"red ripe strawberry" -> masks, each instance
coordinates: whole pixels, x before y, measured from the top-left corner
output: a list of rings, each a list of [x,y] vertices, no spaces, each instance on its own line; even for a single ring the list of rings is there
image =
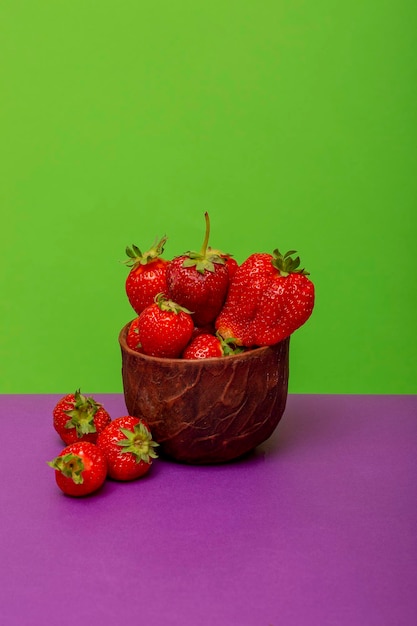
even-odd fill
[[[139,327],[138,329],[139,321],[139,316],[130,323],[127,334],[126,338],[126,342],[129,348],[139,353],[143,352],[140,340],[139,333]]]
[[[143,311],[145,307],[153,303],[154,298],[158,293],[167,291],[166,274],[166,269],[170,261],[161,258],[167,238],[163,237],[159,242],[155,241],[152,247],[143,254],[137,246],[127,247],[126,252],[130,259],[126,263],[131,269],[127,277],[125,284],[126,294],[131,305],[138,315]]]
[[[139,317],[138,327],[142,349],[146,355],[159,357],[176,358],[180,356],[183,350],[188,343],[193,332],[194,325],[189,311],[171,300],[167,299],[163,294],[159,294],[154,303],[146,308]]]
[[[311,314],[314,306],[314,285],[307,277],[305,270],[299,269],[300,259],[291,257],[296,251],[290,251],[283,255],[276,249],[273,254],[259,253],[251,255],[237,270],[232,281],[224,308],[219,315],[215,325],[217,330],[224,338],[233,337],[238,345],[249,346],[273,345],[287,337],[307,321]]]
[[[200,252],[189,252],[181,256],[175,257],[170,263],[167,269],[168,294],[171,299],[191,311],[196,326],[204,326],[214,321],[224,303],[229,285],[229,274],[224,258],[217,251],[211,252],[208,244],[210,229],[209,216],[205,212],[206,228],[205,238]]]
[[[201,359],[217,357],[223,357],[223,351],[220,339],[208,333],[201,333],[195,336],[185,349],[182,355],[184,359]]]
[[[66,494],[72,496],[84,496],[92,493],[98,490],[103,484],[107,476],[107,464],[104,453],[95,445],[90,442],[85,441],[81,441],[70,445],[63,449],[57,457],[48,463],[49,466],[55,469],[55,477],[58,487]]]
[[[183,352],[183,359],[200,359],[221,357],[239,353],[242,352],[242,349],[234,346],[234,339],[224,340],[222,337],[208,333],[202,332],[194,336]]]
[[[130,416],[125,416],[114,419],[99,436],[97,444],[104,454],[107,462],[109,476],[115,480],[126,481],[133,480],[142,476],[149,471],[152,462],[157,456],[154,449],[158,444],[152,440],[152,436],[148,426],[144,420]]]
[[[53,411],[53,426],[65,444],[69,445],[78,441],[89,441],[94,444],[97,438],[97,434],[111,421],[111,417],[101,404],[97,403],[92,397],[83,396],[78,389],[74,394],[69,394],[63,397],[56,405]]]

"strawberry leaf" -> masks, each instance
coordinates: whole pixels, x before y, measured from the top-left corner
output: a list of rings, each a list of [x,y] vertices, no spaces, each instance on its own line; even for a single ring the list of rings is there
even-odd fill
[[[298,255],[294,260],[292,257],[293,254],[297,254],[295,250],[291,250],[283,255],[279,252],[278,248],[273,251],[272,265],[280,272],[281,276],[285,277],[292,273],[297,273],[305,275],[310,274],[304,269],[298,269],[300,264],[300,258]]]
[[[167,240],[167,236],[163,236],[158,242],[158,238],[155,239],[153,244],[150,249],[142,253],[138,246],[132,244],[132,247],[126,246],[126,253],[129,259],[123,263],[132,268],[140,265],[145,265],[155,260],[161,256],[164,250],[164,247]]]
[[[101,405],[95,401],[92,397],[85,397],[78,388],[74,395],[74,408],[70,410],[64,411],[70,418],[66,423],[64,428],[69,429],[75,428],[79,437],[83,435],[96,432],[96,428],[94,422],[94,418]]]
[[[58,457],[46,463],[51,467],[60,472],[65,476],[72,479],[75,484],[80,484],[84,483],[82,473],[85,468],[84,463],[81,457],[73,453],[69,453]]]
[[[133,431],[123,428],[119,429],[126,438],[117,441],[117,445],[122,448],[121,453],[129,453],[133,454],[137,463],[143,461],[149,463],[152,458],[158,458],[154,448],[158,446],[159,444],[152,440],[152,436],[149,430],[144,426],[142,422],[140,422],[134,426]]]

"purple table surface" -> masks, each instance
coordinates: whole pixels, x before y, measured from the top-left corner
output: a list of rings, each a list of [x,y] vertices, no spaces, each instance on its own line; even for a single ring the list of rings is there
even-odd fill
[[[417,396],[370,396],[290,395],[285,414],[272,437],[244,460],[218,466],[189,466],[158,459],[147,477],[131,483],[108,481],[97,495],[81,499],[68,498],[56,487],[53,470],[45,464],[64,447],[52,427],[51,412],[60,395],[4,395],[0,397],[2,434],[0,623],[5,626],[43,626],[53,624],[95,623],[104,626],[125,622],[157,626],[414,626],[417,622]],[[114,418],[126,414],[123,395],[92,394],[104,404]]]

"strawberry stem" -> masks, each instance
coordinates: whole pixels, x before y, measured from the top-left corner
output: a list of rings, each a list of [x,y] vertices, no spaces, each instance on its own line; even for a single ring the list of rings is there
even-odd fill
[[[224,265],[226,259],[222,257],[220,252],[216,250],[212,250],[208,245],[210,234],[210,222],[208,213],[204,212],[206,225],[205,236],[200,252],[190,251],[185,254],[185,258],[181,267],[188,268],[194,267],[198,272],[202,274],[206,271],[215,272],[215,264]]]
[[[206,225],[205,236],[202,247],[200,251],[200,255],[203,257],[206,257],[206,255],[210,234],[210,222],[208,212],[206,211],[204,215]]]

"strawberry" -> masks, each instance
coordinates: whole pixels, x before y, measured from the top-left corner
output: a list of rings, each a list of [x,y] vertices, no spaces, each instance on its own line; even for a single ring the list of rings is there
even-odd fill
[[[87,397],[81,394],[80,390],[76,390],[74,394],[69,394],[60,399],[53,410],[53,426],[65,444],[69,445],[78,441],[88,441],[95,443],[97,438],[97,434],[111,421],[111,417],[101,404],[97,403],[93,397]]]
[[[127,277],[125,284],[125,288],[128,299],[132,307],[138,315],[149,305],[152,304],[154,297],[160,292],[165,292],[167,288],[166,277],[166,269],[170,261],[161,258],[167,238],[163,237],[158,243],[157,239],[149,250],[142,254],[141,250],[135,245],[126,248],[126,253],[130,259],[126,263],[131,269]]]
[[[139,317],[138,328],[142,350],[147,355],[161,357],[176,358],[180,356],[183,350],[188,343],[192,335],[194,326],[192,318],[189,311],[171,300],[167,299],[163,294],[159,294],[156,298],[154,303],[146,308]]]
[[[185,349],[182,355],[184,359],[200,359],[221,357],[239,353],[243,350],[233,346],[234,341],[233,339],[225,340],[219,336],[204,332],[201,332],[193,337]]]
[[[196,326],[204,326],[214,321],[218,314],[225,300],[229,284],[229,274],[224,257],[216,251],[212,252],[208,246],[210,227],[208,212],[205,213],[206,227],[205,238],[200,252],[189,252],[172,260],[167,268],[167,281],[169,297],[180,305],[191,311]]]
[[[223,351],[220,339],[211,334],[205,333],[200,333],[192,339],[185,349],[182,355],[184,359],[200,359],[218,357],[223,357]]]
[[[139,353],[143,352],[140,340],[139,333],[139,327],[138,329],[139,321],[139,317],[136,317],[130,324],[128,330],[126,338],[126,342],[129,348]]]
[[[97,445],[102,450],[107,462],[109,476],[115,480],[126,481],[133,480],[142,476],[148,472],[153,461],[157,456],[154,449],[158,444],[152,440],[152,436],[148,426],[144,420],[131,416],[124,416],[115,419],[99,434]]]
[[[107,476],[107,464],[104,453],[93,443],[86,441],[80,441],[64,448],[58,456],[47,464],[55,470],[55,477],[58,487],[66,494],[72,496],[84,496],[92,493],[98,490],[103,484]]]
[[[234,337],[237,344],[249,347],[256,345],[260,346],[273,345],[286,338],[307,321],[313,310],[315,296],[313,283],[307,278],[308,273],[303,269],[299,269],[300,259],[291,257],[296,251],[290,251],[283,255],[276,249],[273,254],[261,253],[252,254],[237,270],[233,278],[225,304],[215,323],[218,333],[225,338]]]

